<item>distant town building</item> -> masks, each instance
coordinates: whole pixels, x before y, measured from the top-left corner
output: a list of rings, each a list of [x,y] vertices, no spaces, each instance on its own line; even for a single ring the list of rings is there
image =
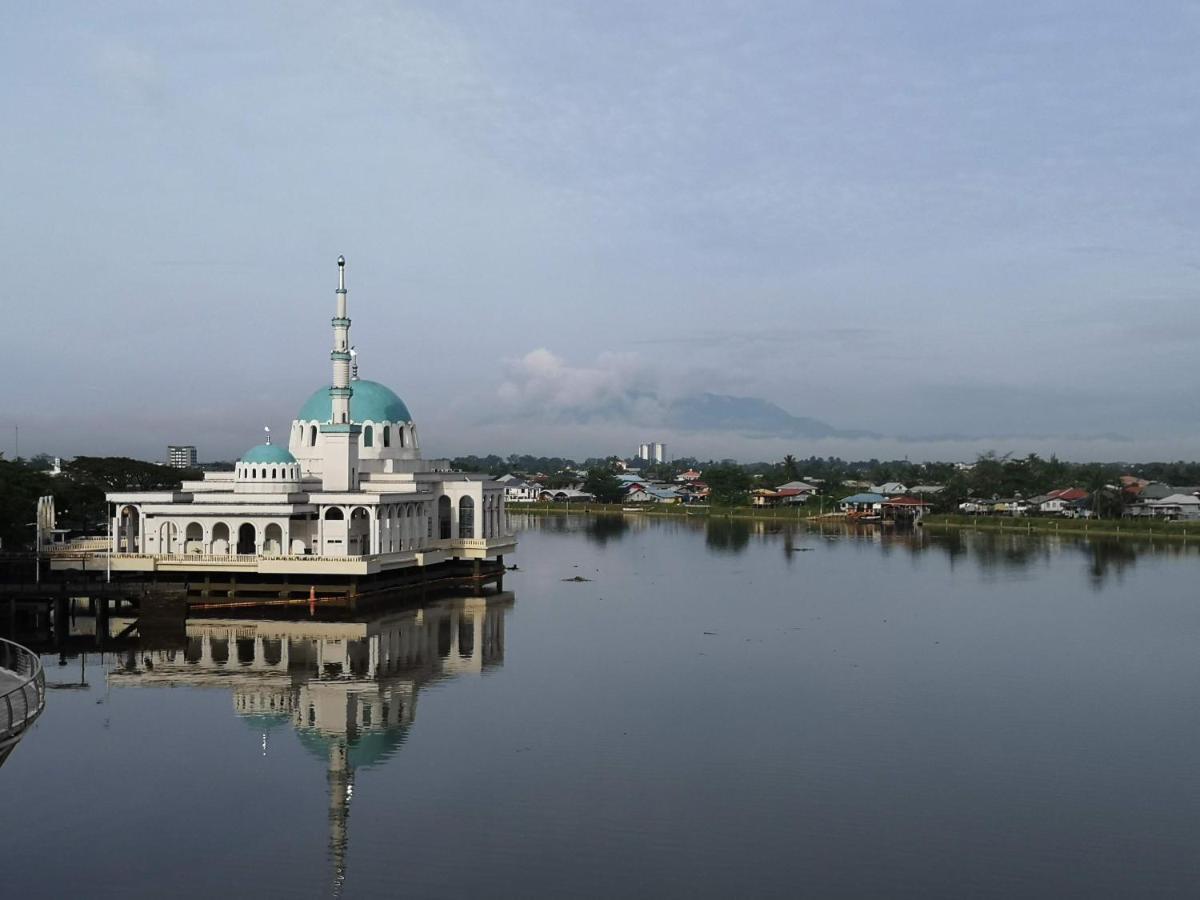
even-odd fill
[[[647,442],[639,445],[638,456],[640,460],[662,463],[666,462],[666,455],[665,444],[658,442]]]
[[[168,445],[167,461],[169,466],[177,468],[195,468],[197,463],[197,451],[195,445]]]

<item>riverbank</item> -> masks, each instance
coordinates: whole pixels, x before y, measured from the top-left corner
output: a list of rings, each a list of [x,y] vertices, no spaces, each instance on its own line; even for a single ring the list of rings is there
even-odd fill
[[[924,526],[932,530],[968,529],[1021,533],[1057,534],[1114,538],[1192,540],[1200,539],[1200,522],[1175,522],[1127,519],[1087,519],[931,514],[922,520]],[[848,521],[838,513],[824,513],[820,507],[782,507],[766,508],[689,506],[678,504],[649,504],[632,511],[620,504],[567,503],[563,504],[512,504],[509,511],[543,515],[588,514],[641,516],[659,518],[710,518],[794,522],[800,524],[839,524]]]
[[[727,518],[788,522],[803,522],[819,518],[822,511],[819,505],[807,510],[803,506],[763,508],[745,507],[694,506],[679,504],[646,504],[635,509],[619,504],[581,503],[540,504],[510,504],[506,507],[511,514],[523,512],[542,515],[585,514],[642,516],[658,518]]]
[[[973,516],[946,514],[925,516],[923,523],[928,529],[962,529],[1004,531],[1018,533],[1060,534],[1084,536],[1144,539],[1166,539],[1187,540],[1200,538],[1200,522],[1176,522],[1128,519],[1089,519],[989,516]]]

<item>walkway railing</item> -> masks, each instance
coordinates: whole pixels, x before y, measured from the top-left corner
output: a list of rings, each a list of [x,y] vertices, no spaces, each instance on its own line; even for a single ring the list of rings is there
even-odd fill
[[[44,707],[46,692],[44,674],[39,657],[35,653],[19,644],[0,638],[0,677],[0,688],[3,692],[0,696],[0,760],[6,751],[40,715]]]

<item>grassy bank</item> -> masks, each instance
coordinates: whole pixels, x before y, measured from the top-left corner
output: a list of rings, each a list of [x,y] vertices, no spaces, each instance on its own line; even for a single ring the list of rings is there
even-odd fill
[[[938,514],[925,517],[924,526],[933,529],[959,529],[964,528],[1022,533],[1063,534],[1104,537],[1121,537],[1141,539],[1162,538],[1183,540],[1200,538],[1200,522],[1173,522],[1136,519],[1087,519],[960,515]]]
[[[1173,522],[1132,519],[1085,519],[934,514],[924,517],[924,526],[931,529],[971,529],[1029,533],[1054,534],[1141,539],[1200,539],[1200,522]],[[510,504],[509,512],[542,515],[585,514],[606,515],[634,515],[659,518],[739,519],[803,523],[812,521],[839,522],[840,518],[818,519],[822,511],[820,505],[776,508],[687,506],[678,504],[647,504],[628,514],[622,504],[578,503],[538,504]]]
[[[820,514],[820,506],[815,504],[810,509],[802,506],[792,507],[758,508],[747,506],[730,507],[650,503],[639,506],[637,511],[626,513],[623,504],[603,504],[602,503],[507,504],[507,508],[510,513],[524,512],[542,515],[566,514],[631,515],[664,518],[730,518],[790,522],[803,522]]]

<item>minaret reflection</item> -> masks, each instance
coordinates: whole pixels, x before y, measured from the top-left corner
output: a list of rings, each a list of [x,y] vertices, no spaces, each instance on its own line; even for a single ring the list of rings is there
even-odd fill
[[[446,598],[418,607],[345,622],[224,619],[189,619],[186,624],[186,649],[145,650],[128,655],[108,676],[113,686],[148,685],[232,688],[235,713],[261,734],[261,754],[268,755],[268,733],[290,721],[304,747],[325,763],[329,800],[329,856],[333,867],[334,893],[339,894],[346,872],[348,821],[356,771],[380,765],[399,751],[413,722],[418,690],[431,682],[463,674],[480,674],[503,663],[506,613],[514,603],[513,594],[504,592],[482,597]]]

